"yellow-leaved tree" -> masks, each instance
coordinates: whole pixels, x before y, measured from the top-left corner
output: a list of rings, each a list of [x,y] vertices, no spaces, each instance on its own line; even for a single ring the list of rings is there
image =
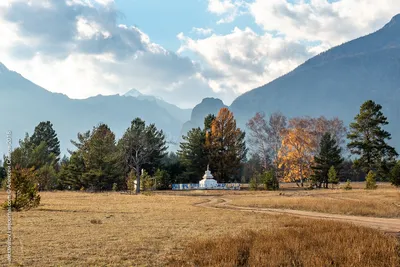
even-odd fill
[[[227,182],[231,182],[239,179],[239,175],[241,164],[245,158],[247,151],[245,143],[245,133],[239,128],[237,128],[236,121],[231,111],[227,108],[222,108],[211,124],[211,131],[206,134],[206,147],[210,154],[210,160],[215,169],[212,171],[218,182],[224,183]]]
[[[311,128],[311,121],[306,118],[294,118],[289,121],[289,125],[283,137],[281,149],[279,153],[280,161],[280,168],[284,168],[284,181],[289,182],[300,182],[300,185],[303,186],[304,180],[311,175],[311,166],[312,166],[315,149],[315,136]]]
[[[323,135],[328,132],[332,135],[338,145],[344,144],[344,137],[347,131],[342,121],[336,118],[329,120],[324,117],[315,118],[303,117],[290,119],[288,127],[282,134],[282,144],[278,155],[280,167],[284,170],[284,180],[287,182],[300,182],[300,185],[303,186],[304,180],[310,177],[312,170],[311,168],[314,163],[314,156],[318,154],[320,148],[319,145]]]

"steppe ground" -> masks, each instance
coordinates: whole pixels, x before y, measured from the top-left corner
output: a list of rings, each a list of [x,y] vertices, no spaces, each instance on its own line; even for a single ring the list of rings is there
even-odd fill
[[[197,204],[206,203],[211,199],[226,199],[234,206],[284,208],[342,214],[382,217],[400,218],[400,190],[386,184],[379,184],[378,190],[370,191],[362,189],[363,184],[353,183],[353,190],[347,191],[340,189],[306,190],[297,188],[292,184],[282,185],[282,189],[276,192],[254,191],[225,191],[155,192],[150,195],[131,195],[119,193],[40,192],[42,203],[37,209],[13,214],[14,234],[13,255],[15,266],[329,266],[400,266],[400,247],[396,237],[375,229],[362,227],[338,221],[320,220],[277,214],[238,211]],[[0,266],[6,266],[7,220],[6,212],[2,211],[0,221]],[[0,194],[0,203],[7,199],[3,190]]]

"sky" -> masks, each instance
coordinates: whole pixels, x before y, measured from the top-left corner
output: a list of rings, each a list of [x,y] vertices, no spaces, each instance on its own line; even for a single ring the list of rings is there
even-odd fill
[[[28,79],[50,91],[66,94],[71,98],[81,99],[100,94],[105,95],[122,94],[134,88],[145,94],[155,95],[183,108],[192,108],[205,97],[218,97],[229,105],[237,96],[267,83],[292,70],[308,59],[332,47],[375,31],[384,26],[392,17],[400,12],[400,1],[395,0],[222,0],[9,0],[0,0],[0,62]]]

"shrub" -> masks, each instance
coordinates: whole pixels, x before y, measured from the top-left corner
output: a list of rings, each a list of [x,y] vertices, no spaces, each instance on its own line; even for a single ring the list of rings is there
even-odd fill
[[[144,191],[142,194],[146,196],[152,196],[153,194],[153,192],[151,191]]]
[[[168,189],[170,184],[170,176],[167,171],[158,169],[155,174],[154,176],[156,183],[156,189]]]
[[[399,187],[400,187],[400,160],[394,167],[391,172],[391,182],[394,186]]]
[[[260,179],[264,185],[264,189],[267,190],[278,190],[279,188],[279,182],[277,178],[276,179],[275,171],[273,170],[272,170],[264,172],[261,176]]]
[[[255,176],[250,179],[249,185],[249,189],[252,190],[257,190],[258,188],[258,178],[256,174]]]
[[[141,175],[140,178],[140,183],[141,191],[144,191],[152,188],[154,184],[152,178],[151,180],[151,176],[146,172],[148,171],[143,170]]]
[[[348,179],[346,182],[345,186],[342,188],[345,190],[352,190],[352,188],[350,180]]]
[[[134,191],[135,191],[135,184],[136,178],[135,174],[133,170],[132,169],[129,173],[127,180],[127,188],[130,193]]]
[[[34,168],[24,169],[18,167],[12,170],[11,183],[11,189],[14,194],[13,199],[11,203],[12,209],[15,211],[28,210],[32,208],[37,207],[40,203],[40,195],[38,195],[37,185],[32,181],[36,180]],[[5,210],[9,206],[7,201],[2,205]]]
[[[329,168],[328,177],[328,182],[332,184],[332,189],[333,187],[333,185],[337,185],[339,183],[339,179],[338,179],[336,170],[335,170],[334,166],[331,166],[330,170]]]
[[[376,181],[376,174],[372,171],[370,171],[367,176],[366,179],[366,189],[371,190],[375,189],[377,188]]]
[[[102,224],[102,221],[98,219],[93,219],[89,221],[93,224]]]
[[[53,166],[49,164],[46,164],[36,171],[36,179],[35,181],[38,185],[40,191],[46,190],[50,190],[55,188],[57,183],[57,175],[55,170]]]
[[[112,191],[114,191],[114,192],[118,191],[118,187],[117,183],[113,183],[112,187]]]

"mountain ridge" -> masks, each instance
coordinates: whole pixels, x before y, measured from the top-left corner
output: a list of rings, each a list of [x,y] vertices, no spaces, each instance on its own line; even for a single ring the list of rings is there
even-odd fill
[[[387,128],[392,134],[393,138],[392,143],[400,150],[399,128],[396,124],[400,119],[400,111],[397,103],[400,99],[400,16],[396,16],[380,30],[332,48],[308,60],[290,72],[264,85],[247,92],[236,98],[232,103],[230,108],[238,119],[240,125],[244,126],[246,121],[257,112],[264,112],[268,114],[279,111],[289,117],[300,116],[314,116],[339,117],[348,125],[358,113],[360,105],[364,102],[371,99],[384,107],[383,113],[388,117],[390,124]]]
[[[14,144],[18,144],[18,140],[23,138],[26,132],[32,134],[35,126],[40,122],[48,120],[52,122],[60,140],[62,153],[67,154],[67,149],[73,149],[70,140],[75,139],[78,132],[84,132],[101,123],[107,123],[119,139],[123,133],[129,126],[131,121],[136,117],[140,117],[148,123],[155,123],[157,127],[165,132],[168,141],[177,139],[180,135],[180,130],[183,122],[182,115],[178,119],[164,107],[155,102],[148,99],[141,99],[116,95],[105,96],[99,95],[83,99],[72,99],[63,94],[50,92],[25,78],[17,72],[9,70],[4,64],[0,63],[0,99],[7,99],[0,106],[0,112],[5,115],[0,125],[0,132],[13,131]],[[0,153],[5,153],[7,149],[3,141],[0,145]],[[175,145],[170,145],[172,150],[176,149]],[[171,109],[172,104],[166,104]],[[176,110],[180,110],[177,106]]]

